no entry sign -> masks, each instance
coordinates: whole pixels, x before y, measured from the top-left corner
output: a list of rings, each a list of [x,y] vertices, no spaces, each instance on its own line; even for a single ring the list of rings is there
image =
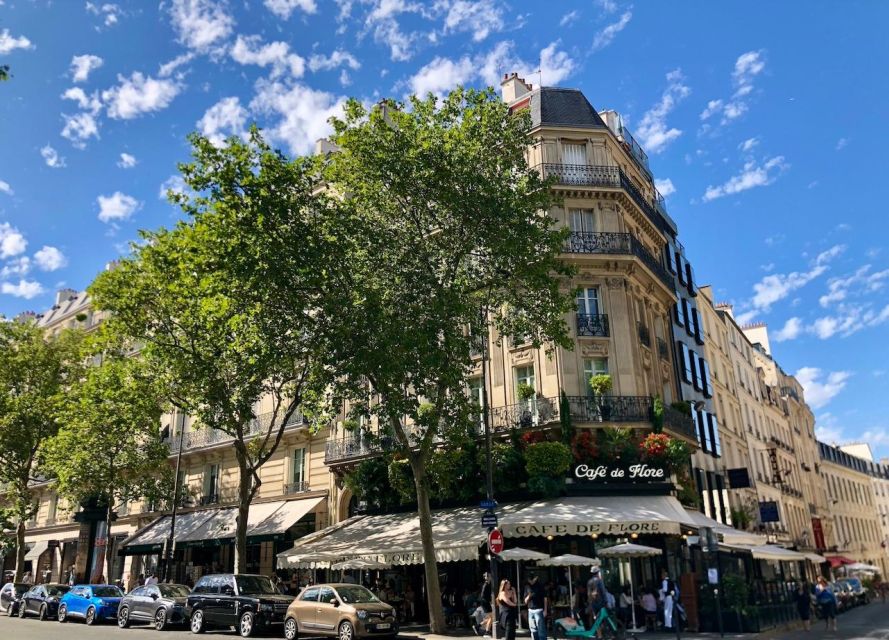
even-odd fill
[[[498,529],[493,529],[488,536],[488,546],[490,552],[496,555],[501,553],[504,548],[504,538],[502,532]]]

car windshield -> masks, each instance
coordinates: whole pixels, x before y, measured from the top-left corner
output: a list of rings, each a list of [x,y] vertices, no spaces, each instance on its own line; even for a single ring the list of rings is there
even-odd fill
[[[92,589],[94,597],[122,597],[122,593],[117,586],[99,586]]]
[[[381,602],[371,591],[364,587],[355,585],[356,586],[343,586],[337,587],[337,591],[342,601],[348,604]]]
[[[240,575],[236,577],[239,594],[279,594],[278,589],[272,583],[270,579],[264,576],[251,576]]]
[[[30,588],[30,585],[24,584],[17,584],[14,586],[15,594],[18,596],[20,596],[27,592]]]
[[[190,594],[190,589],[184,585],[168,584],[160,584],[158,587],[162,596],[169,598],[186,597]]]
[[[68,592],[69,588],[68,586],[58,585],[47,586],[46,590],[49,597],[63,595]]]

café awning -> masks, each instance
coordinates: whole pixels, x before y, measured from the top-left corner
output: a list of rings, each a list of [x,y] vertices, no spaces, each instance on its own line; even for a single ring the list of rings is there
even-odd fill
[[[679,534],[688,515],[676,498],[669,496],[626,495],[622,496],[576,496],[538,501],[511,513],[503,514],[500,519],[500,528],[506,537],[585,535],[595,534],[625,536],[633,534]]]
[[[49,547],[49,540],[42,540],[33,543],[29,550],[25,554],[24,560],[29,561],[36,562],[40,557]]]
[[[684,523],[696,529],[700,529],[706,527],[713,529],[714,533],[718,535],[719,541],[731,545],[735,544],[756,546],[766,544],[767,538],[764,536],[736,529],[709,517],[700,512],[691,510],[686,510],[689,519]]]
[[[754,559],[773,561],[787,561],[794,562],[807,559],[805,554],[794,551],[777,546],[768,544],[764,545],[733,545],[725,544],[719,546],[732,550],[746,552],[750,552]]]
[[[816,565],[824,563],[828,561],[826,558],[818,554],[812,553],[805,553],[806,559]]]
[[[332,528],[326,535],[313,534],[310,539],[297,541],[293,548],[278,554],[279,566],[295,566],[309,558],[332,556],[330,560],[343,560],[360,557],[391,565],[423,564],[424,560],[417,513],[412,511],[405,513],[387,514],[355,517],[346,525]],[[433,511],[433,534],[437,562],[446,562],[478,559],[480,545],[486,540],[487,532],[480,524],[481,511],[474,506]],[[498,515],[511,513],[517,505],[505,505],[498,508]]]
[[[855,564],[856,561],[852,559],[845,556],[839,555],[833,556],[827,556],[827,560],[830,564],[832,568],[837,568],[843,565],[848,565]]]

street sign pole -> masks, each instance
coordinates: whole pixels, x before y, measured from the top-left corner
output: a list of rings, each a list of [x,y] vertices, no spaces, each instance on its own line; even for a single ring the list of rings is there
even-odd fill
[[[494,503],[493,484],[491,431],[490,426],[490,413],[488,400],[487,383],[488,378],[487,369],[489,361],[489,342],[488,335],[482,335],[482,364],[481,368],[482,378],[482,403],[483,423],[485,439],[486,469],[486,496],[488,504]],[[497,571],[496,556],[489,551],[489,557],[490,561],[489,574],[491,582],[491,600],[490,604],[492,619],[491,631],[492,640],[497,640],[498,636],[496,609]],[[487,334],[487,310],[483,309],[484,316],[482,324]],[[489,535],[494,530],[494,526],[488,526]]]

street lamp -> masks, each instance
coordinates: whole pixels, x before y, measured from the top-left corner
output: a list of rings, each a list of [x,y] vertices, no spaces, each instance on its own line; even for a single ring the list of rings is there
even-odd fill
[[[184,437],[184,419],[180,424],[176,465],[171,513],[170,530],[168,537],[164,544],[162,551],[162,560],[163,564],[162,579],[163,582],[168,582],[170,577],[170,567],[174,556],[175,534],[175,528],[179,499],[179,486],[181,461]],[[169,426],[164,430],[169,430]]]
[[[492,437],[490,425],[490,414],[487,387],[487,369],[490,357],[489,350],[489,341],[487,320],[488,314],[485,308],[482,318],[481,326],[485,327],[485,331],[482,335],[482,355],[481,380],[483,422],[485,439],[486,471],[486,497],[489,505],[494,503],[493,488],[492,449]],[[495,555],[488,550],[490,563],[489,572],[491,584],[492,639],[497,640],[496,592],[497,580],[497,567]],[[492,532],[494,527],[489,527],[487,531]]]

